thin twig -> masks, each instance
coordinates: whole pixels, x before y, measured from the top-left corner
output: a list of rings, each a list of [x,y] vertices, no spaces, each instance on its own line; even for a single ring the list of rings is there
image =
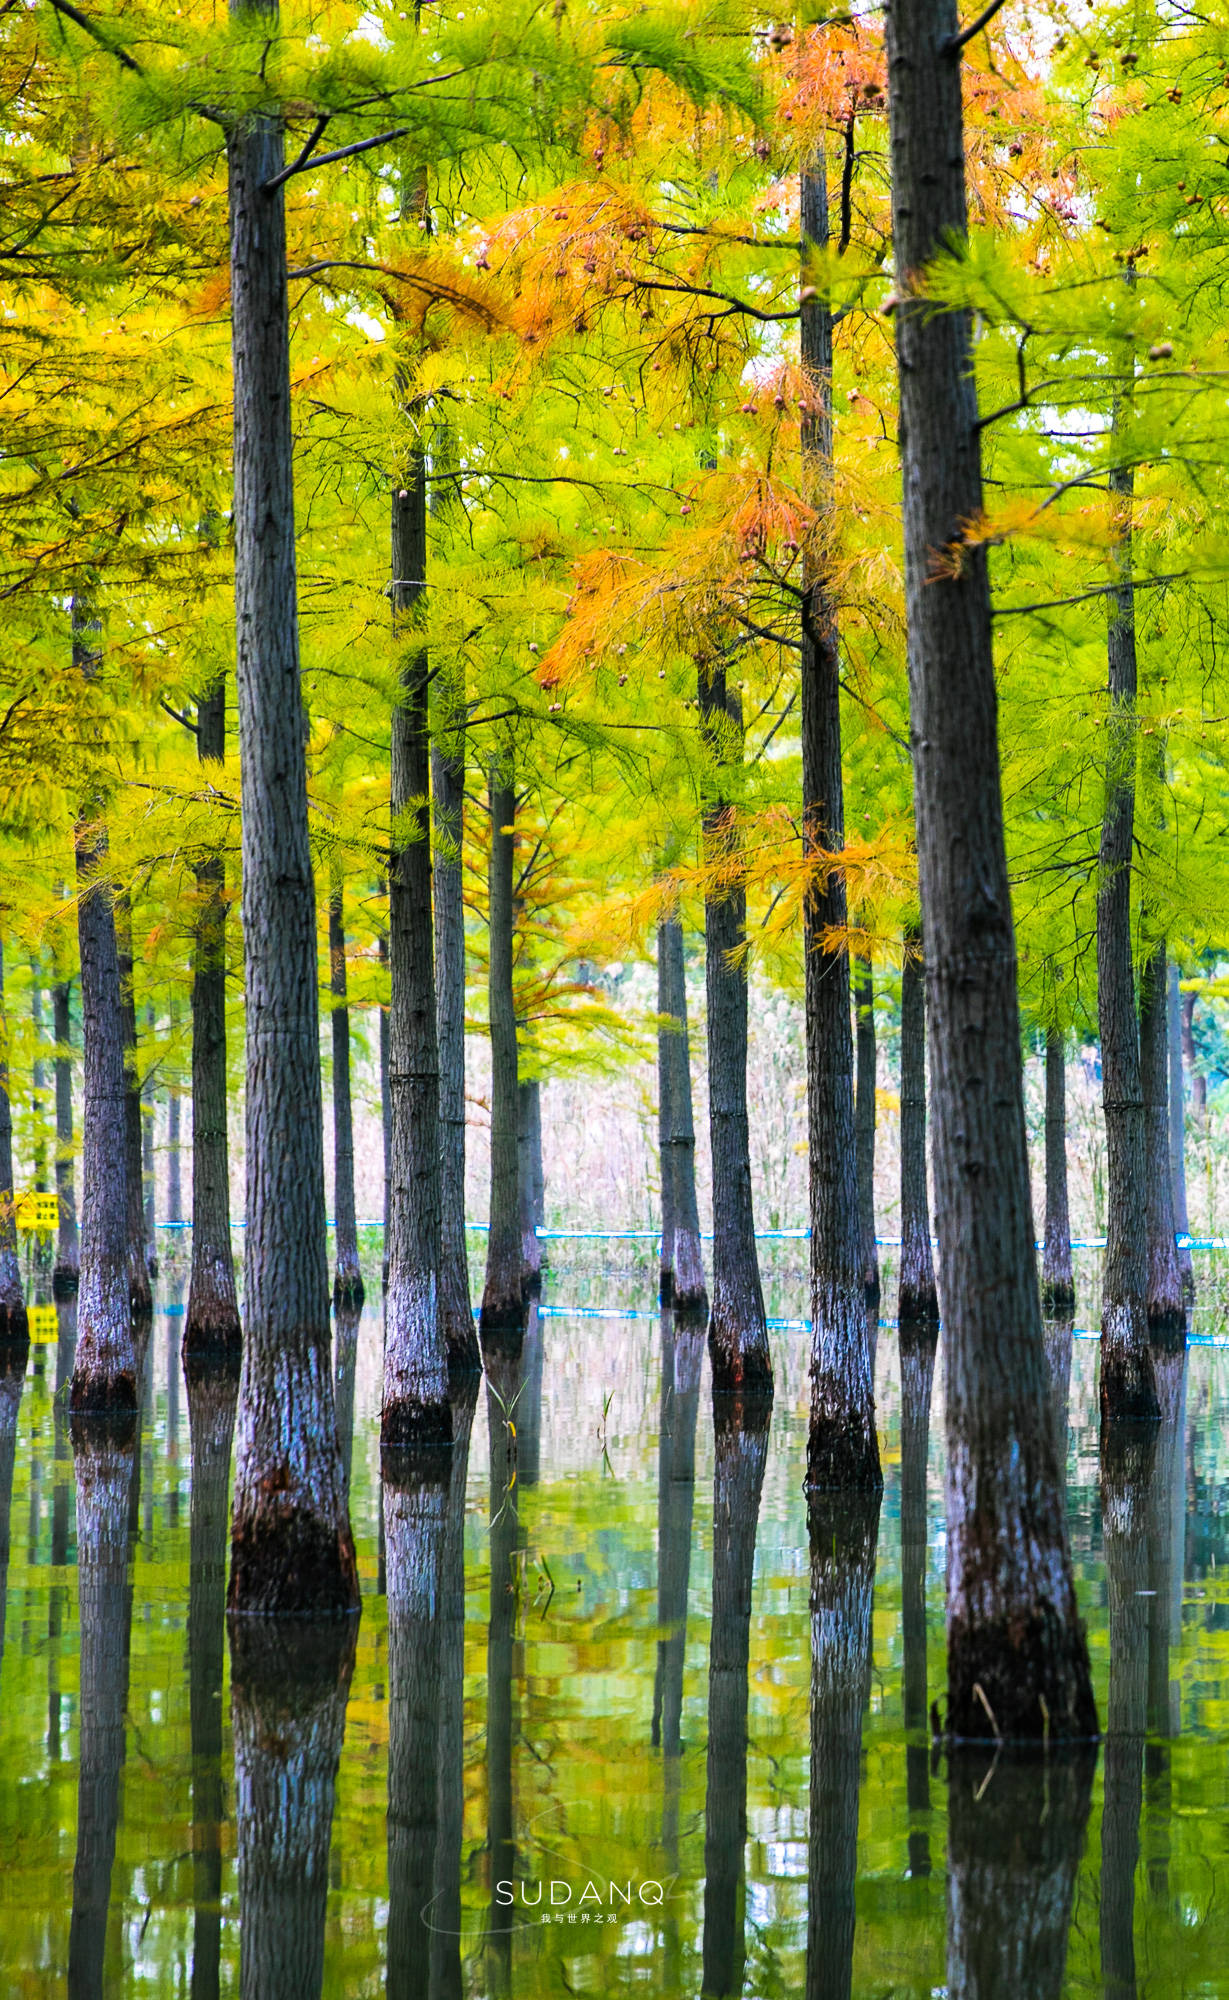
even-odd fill
[[[407,135],[411,128],[400,127],[328,152],[307,158],[303,156],[263,185],[261,191],[267,194],[274,191],[294,175],[357,155]],[[62,0],[53,0],[53,4],[62,4]]]
[[[959,54],[963,47],[987,26],[1004,4],[1004,0],[990,0],[990,4],[975,19],[968,27],[948,37],[941,43],[939,53],[945,56],[953,56]]]

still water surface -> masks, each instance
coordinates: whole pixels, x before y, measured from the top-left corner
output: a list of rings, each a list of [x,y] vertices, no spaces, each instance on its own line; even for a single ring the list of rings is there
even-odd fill
[[[352,1664],[299,1643],[231,1667],[223,1624],[227,1397],[186,1387],[178,1362],[181,1310],[163,1300],[151,1334],[145,1410],[135,1458],[77,1472],[54,1395],[70,1361],[70,1310],[0,1403],[0,1991],[4,1996],[238,1994],[242,1928],[251,1996],[664,1994],[949,1995],[1229,1995],[1229,1348],[1197,1343],[1166,1375],[1170,1417],[1157,1444],[1101,1474],[1092,1341],[1073,1341],[1067,1437],[1070,1525],[1106,1740],[1096,1761],[934,1756],[927,1717],[943,1686],[942,1374],[881,1329],[875,1376],[887,1484],[878,1518],[828,1511],[809,1526],[804,1498],[806,1335],[777,1332],[778,1395],[769,1431],[715,1429],[702,1341],[680,1336],[654,1312],[598,1319],[569,1315],[560,1274],[520,1360],[482,1387],[450,1487],[380,1490],[377,1312],[339,1341],[340,1409],[353,1412],[352,1509],[365,1597]],[[1196,1337],[1217,1339],[1219,1324],[1197,1314]]]

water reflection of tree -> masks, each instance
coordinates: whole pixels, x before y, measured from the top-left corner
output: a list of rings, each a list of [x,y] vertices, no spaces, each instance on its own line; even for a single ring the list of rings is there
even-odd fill
[[[185,1361],[192,1470],[190,1491],[188,1649],[192,1775],[193,1933],[191,2000],[216,2000],[220,1982],[222,1830],[225,1815],[222,1767],[223,1731],[222,1693],[229,1516],[229,1473],[239,1379],[239,1352],[196,1350]]]
[[[336,1779],[356,1643],[357,1617],[313,1621],[233,1617],[230,1626],[232,1721],[234,1739],[241,1952],[240,2000],[317,2000],[322,1990],[329,1851]]]
[[[703,1320],[679,1319],[668,1305],[661,1311],[661,1387],[658,1471],[658,1639],[650,1742],[663,1751],[663,1801],[662,1846],[669,1873],[678,1874],[682,1744],[681,1727],[695,1480],[695,1434],[706,1330]],[[663,1987],[667,1993],[678,1991],[682,1974],[681,1945],[675,1905],[663,1909]]]
[[[1186,1354],[1153,1353],[1162,1418],[1155,1473],[1158,1501],[1152,1512],[1149,1537],[1149,1638],[1148,1741],[1145,1752],[1145,1812],[1150,1831],[1147,1871],[1150,1896],[1163,1905],[1169,1901],[1169,1847],[1171,1816],[1170,1749],[1164,1739],[1180,1733],[1180,1687],[1170,1674],[1170,1650],[1180,1643],[1184,1563],[1186,1499],[1183,1454],[1186,1406]]]
[[[0,1663],[3,1659],[11,1530],[11,1501],[16,1452],[19,1413],[29,1352],[29,1339],[0,1343]]]
[[[949,1754],[948,1795],[947,1997],[953,2000],[1059,2000],[1063,1985],[1075,1882],[1084,1843],[1096,1756],[1095,1744],[1061,1746],[1047,1756],[1039,1747],[958,1748]]]
[[[809,1497],[811,1565],[811,1745],[806,2000],[848,2000],[852,1987],[862,1717],[867,1695],[871,1650],[871,1619],[881,1494],[816,1493]]]
[[[464,1506],[469,1434],[476,1400],[476,1382],[467,1377],[453,1397],[453,1441],[450,1449],[416,1453],[385,1452],[383,1462],[389,1679],[388,1846],[389,1894],[387,1989],[390,2000],[408,2000],[420,1995],[442,2000],[461,1993],[460,1926],[460,1866],[463,1765]]]
[[[927,1521],[927,1463],[930,1415],[937,1342],[937,1330],[924,1322],[900,1327],[899,1344],[901,1391],[900,1438],[900,1506],[903,1684],[903,1716],[906,1735],[906,1797],[909,1820],[908,1849],[910,1876],[925,1876],[931,1873],[929,1833],[923,1821],[930,1811],[927,1678],[926,1579],[928,1542]]]
[[[539,1455],[542,1366],[540,1317],[536,1300],[530,1302],[523,1342],[486,1340],[484,1350],[488,1397],[490,1489],[490,1594],[488,1631],[487,1756],[490,1901],[487,1928],[489,1976],[493,1991],[506,1992],[510,1987],[514,1910],[497,1899],[496,1883],[514,1879],[516,1858],[513,1783],[513,1756],[516,1733],[516,1633],[518,1562],[525,1543],[519,1515],[520,1487],[536,1479]]]
[[[712,1605],[709,1678],[703,1950],[703,1994],[723,1997],[741,1992],[744,1960],[744,1855],[746,1831],[748,1664],[754,1554],[772,1408],[766,1399],[726,1395],[714,1398],[715,1462]]]
[[[124,1756],[131,1628],[130,1521],[140,1462],[136,1413],[122,1417],[75,1417],[72,1426],[77,1506],[77,1548],[80,1637],[80,1714],[77,1834],[69,1944],[68,2000],[91,2000],[103,1994],[106,1938]]]
[[[1183,1519],[1180,1493],[1175,1507],[1174,1482],[1182,1477],[1185,1356],[1153,1350],[1162,1425],[1103,1436],[1101,1465],[1103,1530],[1109,1617],[1109,1679],[1102,1820],[1100,1933],[1103,1989],[1107,2000],[1133,2000],[1137,1990],[1134,1926],[1135,1881],[1139,1855],[1147,1731],[1167,1733],[1170,1725],[1169,1652],[1175,1553],[1180,1580]],[[1167,1761],[1159,1744],[1151,1766],[1164,1819]]]

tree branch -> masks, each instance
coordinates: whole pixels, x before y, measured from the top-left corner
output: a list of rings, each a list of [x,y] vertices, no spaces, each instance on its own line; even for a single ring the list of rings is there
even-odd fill
[[[939,53],[945,56],[956,56],[964,46],[986,27],[1004,4],[1004,0],[990,0],[990,4],[964,29],[953,35],[949,36],[941,43]]]
[[[311,147],[305,148],[299,159],[263,185],[261,191],[267,194],[273,192],[296,174],[360,154],[408,134],[411,128],[400,127],[322,154],[307,158]],[[53,0],[53,4],[62,4],[62,0]]]
[[[115,47],[105,36],[101,29],[85,14],[72,4],[72,0],[50,0],[50,4],[56,12],[71,20],[102,48],[111,55],[125,68],[135,75],[144,76],[144,71],[141,65],[123,49]]]

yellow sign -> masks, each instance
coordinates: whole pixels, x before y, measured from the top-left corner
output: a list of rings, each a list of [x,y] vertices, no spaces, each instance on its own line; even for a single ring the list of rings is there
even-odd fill
[[[33,1344],[54,1344],[58,1339],[58,1317],[55,1306],[49,1304],[32,1306],[28,1310],[29,1337]]]
[[[17,1226],[21,1230],[46,1234],[54,1232],[58,1225],[58,1196],[53,1192],[22,1191],[16,1194],[14,1203]]]

